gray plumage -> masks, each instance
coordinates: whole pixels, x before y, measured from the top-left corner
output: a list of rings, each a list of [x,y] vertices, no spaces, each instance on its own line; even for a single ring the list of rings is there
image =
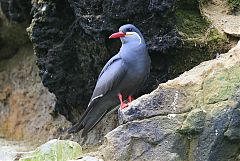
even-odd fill
[[[132,96],[139,89],[146,79],[150,71],[150,58],[148,54],[146,46],[145,41],[140,31],[133,25],[129,24],[120,27],[119,32],[125,33],[125,36],[120,37],[122,44],[119,53],[112,57],[107,63],[104,67],[99,75],[94,91],[88,106],[82,117],[79,122],[72,127],[68,132],[71,133],[77,132],[83,129],[82,136],[85,136],[108,112],[119,104],[118,95],[120,92],[125,99],[128,96]]]

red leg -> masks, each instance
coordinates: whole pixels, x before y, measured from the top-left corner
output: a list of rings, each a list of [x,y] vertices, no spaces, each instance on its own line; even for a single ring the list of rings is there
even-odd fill
[[[128,96],[128,102],[132,102],[133,99],[132,96]]]
[[[122,99],[122,96],[119,92],[118,96],[120,103],[120,110],[124,109],[124,108],[128,107],[128,104],[124,103]]]

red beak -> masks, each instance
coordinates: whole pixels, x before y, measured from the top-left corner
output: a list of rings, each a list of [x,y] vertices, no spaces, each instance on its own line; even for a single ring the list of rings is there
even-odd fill
[[[113,33],[109,38],[109,39],[114,38],[119,38],[125,36],[126,34],[122,32],[116,32],[118,33]]]

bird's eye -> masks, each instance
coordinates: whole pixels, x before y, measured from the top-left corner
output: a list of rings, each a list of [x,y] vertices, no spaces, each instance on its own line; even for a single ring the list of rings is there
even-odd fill
[[[127,31],[128,32],[132,32],[132,28],[128,28]]]

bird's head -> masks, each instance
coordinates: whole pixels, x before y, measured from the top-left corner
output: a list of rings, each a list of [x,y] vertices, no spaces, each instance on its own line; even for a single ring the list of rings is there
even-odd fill
[[[141,33],[134,25],[130,24],[125,24],[127,25],[124,25],[119,28],[119,32],[113,33],[109,38],[109,39],[116,38],[120,38],[123,44],[132,43],[145,44],[144,38],[143,37]]]

